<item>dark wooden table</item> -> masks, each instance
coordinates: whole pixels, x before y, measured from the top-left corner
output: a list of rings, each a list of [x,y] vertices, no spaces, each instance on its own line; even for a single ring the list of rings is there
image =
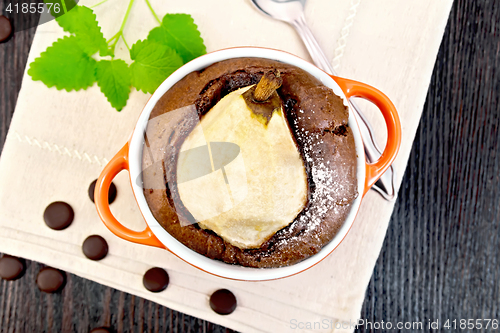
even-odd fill
[[[424,329],[408,329],[403,332],[494,332],[494,329],[460,329],[460,319],[500,319],[500,51],[500,0],[455,0],[435,66],[422,117],[384,244],[367,291],[361,317],[373,323],[424,322]],[[70,274],[65,289],[59,294],[43,294],[34,285],[35,275],[43,265],[28,261],[26,276],[14,282],[0,281],[0,332],[86,332],[97,326],[111,326],[115,332],[219,332],[228,330],[222,327],[169,309],[160,305]],[[19,32],[8,42],[0,45],[0,145],[4,142],[19,91],[28,53],[35,31],[31,29]],[[426,328],[427,322],[439,320],[442,327],[447,319],[457,320],[458,328],[432,330]],[[356,332],[385,331],[362,326]]]

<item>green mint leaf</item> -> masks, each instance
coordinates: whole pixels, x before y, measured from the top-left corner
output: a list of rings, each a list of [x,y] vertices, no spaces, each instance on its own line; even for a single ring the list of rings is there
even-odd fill
[[[118,59],[114,60],[102,60],[97,63],[96,74],[97,83],[101,91],[106,97],[110,104],[120,112],[126,104],[130,93],[131,77],[130,69],[125,61]]]
[[[108,50],[108,46],[96,19],[96,16],[91,9],[83,6],[76,6],[70,11],[63,15],[58,17],[56,20],[63,30],[77,36],[79,45],[88,55],[92,55],[98,51],[104,53]]]
[[[161,26],[153,29],[150,32],[147,39],[167,46],[175,50],[182,58],[185,63],[193,59],[206,53],[206,48],[195,23],[192,17],[187,14],[166,14],[163,19]]]
[[[109,56],[114,57],[114,50],[111,50],[108,46],[108,44],[102,44],[99,50],[99,56],[102,57]]]
[[[139,40],[134,44],[133,44],[130,50],[130,57],[133,61],[134,60],[136,59],[138,54],[142,51],[147,44],[147,40]]]
[[[135,61],[130,66],[132,73],[132,85],[137,89],[147,93],[153,93],[157,88],[170,74],[183,65],[183,59],[173,50],[166,46],[156,42],[148,40],[135,42],[130,51],[131,59]]]
[[[30,67],[27,73],[31,76],[34,81],[39,80],[49,87],[55,86],[59,90],[64,89],[68,91],[75,90],[85,89],[90,86],[95,82],[95,73],[96,61],[89,56],[80,46],[76,36],[67,36],[58,40],[30,64]]]

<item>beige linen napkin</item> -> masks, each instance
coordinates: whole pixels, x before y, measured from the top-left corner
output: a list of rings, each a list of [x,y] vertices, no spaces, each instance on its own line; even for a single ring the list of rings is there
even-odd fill
[[[134,90],[126,107],[119,113],[112,109],[96,85],[84,91],[68,93],[47,87],[25,75],[14,115],[0,162],[0,251],[38,261],[98,282],[154,301],[182,312],[244,332],[259,332],[309,331],[307,323],[320,322],[323,331],[351,332],[354,327],[335,328],[331,321],[355,321],[359,316],[367,285],[383,242],[393,205],[371,191],[365,198],[353,227],[341,245],[321,263],[298,275],[281,280],[257,283],[232,281],[212,276],[194,268],[164,250],[129,243],[111,234],[101,222],[87,194],[88,186],[99,174],[106,163],[126,142],[143,107],[149,96]],[[387,94],[398,108],[403,128],[403,139],[400,153],[394,164],[399,184],[402,177],[423,106],[434,63],[452,1],[448,0],[399,1],[395,0],[307,0],[306,18],[329,59],[341,75],[373,85]],[[249,0],[222,0],[210,2],[204,0],[158,1],[151,2],[159,15],[178,12],[192,14],[209,51],[235,46],[264,46],[288,51],[306,59],[311,59],[292,27],[264,16],[254,9]],[[111,207],[118,220],[137,230],[143,229],[145,224],[133,198],[126,172],[114,179],[118,189],[118,197]],[[144,1],[137,0],[125,31],[128,42],[144,39],[156,23]],[[42,216],[47,204],[59,200],[68,202],[75,209],[75,221],[64,231],[52,231],[44,223]],[[110,38],[118,29],[129,2],[110,0],[94,9],[106,37]],[[209,307],[209,295],[218,288],[231,289],[237,297],[238,306],[235,312],[227,316],[216,315]],[[35,36],[28,62],[32,61],[54,41],[65,34],[54,21],[39,27]],[[142,275],[152,266],[164,267],[170,273],[171,283],[165,291],[153,295],[142,286]],[[107,257],[99,262],[90,261],[82,255],[81,244],[89,234],[100,234],[108,241],[110,249]],[[377,132],[384,138],[385,127],[378,112],[364,104]],[[125,46],[119,42],[117,57],[128,59]],[[80,4],[93,5],[99,0],[81,0]]]

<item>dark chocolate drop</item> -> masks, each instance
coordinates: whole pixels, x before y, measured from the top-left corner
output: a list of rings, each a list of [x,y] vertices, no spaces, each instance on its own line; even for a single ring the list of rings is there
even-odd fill
[[[117,189],[114,183],[111,183],[108,194],[108,203],[111,204],[116,198],[117,193]],[[90,185],[88,189],[88,194],[91,201],[94,202],[94,196],[95,188],[97,181],[97,179],[96,178]]]
[[[74,218],[74,212],[71,206],[64,202],[58,201],[60,202],[53,202],[45,209],[44,214],[44,218],[45,222],[51,229],[58,230],[62,230],[68,227],[72,222]]]
[[[109,333],[113,332],[108,328],[106,327],[97,327],[99,328],[95,328],[90,331],[90,333]]]
[[[12,25],[9,19],[6,17],[2,15],[0,17],[0,42],[2,42],[6,40],[11,36],[13,29],[12,30]]]
[[[36,278],[36,283],[39,288],[42,292],[50,293],[54,293],[60,290],[63,286],[65,282],[65,274],[59,270],[49,267],[41,269]]]
[[[212,309],[217,313],[223,315],[227,315],[231,313],[235,310],[237,305],[237,301],[233,293],[226,289],[219,289],[212,294],[210,298],[210,305]]]
[[[108,251],[108,245],[105,239],[98,235],[91,235],[85,239],[82,245],[82,251],[86,257],[92,260],[101,260],[107,255]]]
[[[158,267],[150,268],[144,275],[143,280],[144,287],[148,290],[152,292],[160,292],[164,290],[168,286],[169,282],[169,276],[167,272],[163,269]]]
[[[6,280],[15,280],[23,276],[25,271],[25,265],[24,260],[8,255],[4,255],[0,260],[0,277]]]

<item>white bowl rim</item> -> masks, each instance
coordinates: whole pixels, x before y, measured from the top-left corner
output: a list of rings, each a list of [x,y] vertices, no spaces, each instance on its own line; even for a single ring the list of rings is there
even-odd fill
[[[183,260],[192,265],[216,276],[237,280],[254,281],[272,280],[290,276],[303,271],[317,264],[331,253],[343,240],[353,224],[361,202],[365,184],[365,160],[363,144],[357,123],[344,93],[335,81],[325,72],[307,61],[287,52],[273,49],[256,47],[234,47],[205,54],[187,63],[174,72],[161,84],[148,101],[140,115],[129,142],[129,174],[134,195],[148,226],[155,235],[170,251]],[[345,104],[349,109],[349,117],[348,124],[353,133],[358,160],[357,166],[358,196],[353,202],[351,210],[342,226],[332,240],[314,255],[293,265],[275,268],[253,268],[229,264],[203,256],[187,247],[167,232],[154,217],[148,205],[142,188],[136,180],[142,173],[142,154],[144,142],[144,135],[151,112],[161,96],[177,82],[188,74],[205,68],[214,63],[224,60],[243,57],[267,58],[296,66],[308,72],[319,80],[326,86],[332,89],[334,93],[342,98]]]

